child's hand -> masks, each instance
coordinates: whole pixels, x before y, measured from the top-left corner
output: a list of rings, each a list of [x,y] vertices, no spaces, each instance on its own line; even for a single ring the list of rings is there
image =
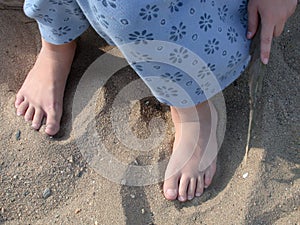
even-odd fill
[[[257,31],[259,21],[259,17],[260,17],[262,29],[261,30],[261,59],[264,64],[268,63],[270,53],[272,38],[279,36],[282,32],[284,28],[285,23],[290,16],[294,13],[297,4],[297,0],[249,0],[248,7],[248,31],[247,38],[251,39]]]

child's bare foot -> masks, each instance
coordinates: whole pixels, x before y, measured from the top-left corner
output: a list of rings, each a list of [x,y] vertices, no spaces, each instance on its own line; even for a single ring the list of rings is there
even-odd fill
[[[217,122],[217,113],[213,105],[207,101],[198,105],[194,108],[181,109],[179,108],[171,107],[172,119],[175,126],[175,139],[173,148],[173,152],[168,165],[165,176],[164,189],[164,195],[169,200],[175,200],[176,198],[180,201],[192,200],[196,196],[200,196],[203,192],[204,188],[207,188],[211,183],[216,170],[216,158],[218,149],[216,136]]]
[[[23,115],[26,121],[32,121],[32,127],[35,129],[39,129],[44,117],[46,118],[46,127],[45,132],[49,135],[54,135],[59,131],[62,112],[62,107],[64,91],[66,82],[74,56],[76,46],[76,42],[60,45],[53,45],[42,40],[42,47],[39,55],[38,55],[36,63],[27,76],[21,88],[16,96],[15,106],[17,109],[17,115]]]

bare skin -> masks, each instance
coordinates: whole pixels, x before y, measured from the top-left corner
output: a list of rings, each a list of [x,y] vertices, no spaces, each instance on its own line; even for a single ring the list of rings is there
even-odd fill
[[[195,120],[196,116],[192,109],[188,109],[184,110],[171,107],[172,118],[175,126],[175,140],[173,148],[173,152],[165,174],[164,193],[165,197],[169,200],[177,199],[181,201],[191,200],[195,196],[200,196],[205,188],[209,186],[216,169],[216,159],[212,160],[210,157],[217,154],[216,125],[213,121],[217,121],[217,115],[211,110],[211,115],[207,102],[204,103],[196,106],[199,118],[199,122]],[[271,45],[273,37],[278,37],[282,32],[287,19],[294,13],[297,5],[297,0],[249,0],[248,7],[248,29],[247,38],[251,39],[257,33],[259,22],[261,23],[261,32],[260,36],[261,42],[260,50],[261,54],[261,60],[264,64],[268,63],[270,55]],[[211,156],[207,158],[203,153],[211,150]]]
[[[172,118],[174,123],[176,132],[172,155],[165,174],[164,193],[165,197],[169,200],[173,200],[177,199],[180,201],[192,200],[195,196],[200,196],[203,192],[211,183],[216,170],[217,141],[216,136],[216,127],[217,116],[214,107],[209,107],[208,101],[198,105],[194,109],[182,109],[171,107]],[[44,118],[46,118],[46,127],[45,132],[49,135],[54,135],[59,131],[62,112],[63,97],[66,82],[74,56],[76,45],[74,41],[63,45],[53,45],[43,40],[41,51],[34,66],[28,75],[16,97],[15,105],[18,115],[23,115],[26,121],[32,121],[32,128],[39,129]],[[249,22],[247,38],[251,39],[257,31],[258,25],[260,20],[262,26],[261,35],[261,59],[263,63],[267,64],[269,60],[272,38],[280,35],[287,19],[295,10],[297,4],[297,0],[249,0],[248,9]]]
[[[164,196],[169,200],[173,200],[177,199],[182,202],[193,199],[196,196],[201,196],[205,188],[207,188],[211,183],[216,170],[216,158],[218,149],[216,136],[217,122],[217,114],[215,108],[206,101],[198,105],[194,108],[181,109],[179,108],[171,107],[172,120],[173,120],[175,128],[175,139],[173,147],[173,152],[171,157],[165,174],[164,191]]]
[[[60,130],[60,122],[62,114],[63,98],[66,81],[70,70],[76,47],[76,42],[71,42],[67,44],[59,45],[55,45],[48,43],[44,40],[42,40],[42,47],[35,64],[27,76],[21,88],[16,96],[15,106],[17,110],[17,115],[21,116],[22,115],[26,121],[32,121],[31,126],[37,130],[41,127],[43,119],[46,118],[46,125],[45,132],[49,135],[54,135]]]
[[[272,41],[273,37],[277,37],[283,32],[285,24],[287,20],[294,12],[296,8],[297,4],[297,0],[249,0],[248,5],[248,27],[247,38],[252,39],[256,33],[258,29],[259,23],[261,23],[261,29],[260,40],[261,44],[260,46],[261,56],[261,60],[264,64],[268,63],[270,55]]]

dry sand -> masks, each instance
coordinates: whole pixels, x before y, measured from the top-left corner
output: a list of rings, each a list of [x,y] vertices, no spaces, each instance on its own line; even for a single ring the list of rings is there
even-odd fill
[[[270,63],[267,67],[258,115],[254,129],[247,165],[242,166],[247,132],[249,108],[248,80],[249,76],[246,72],[232,85],[226,89],[224,93],[227,105],[227,130],[218,158],[218,169],[212,185],[205,192],[203,196],[187,203],[171,202],[165,200],[161,192],[161,184],[154,184],[143,187],[135,187],[117,184],[103,177],[88,165],[77,144],[79,140],[86,140],[89,133],[89,128],[81,130],[75,134],[72,122],[72,106],[76,88],[85,71],[92,62],[110,48],[91,30],[85,33],[80,40],[77,54],[66,89],[62,129],[54,139],[47,138],[42,131],[36,133],[21,118],[16,116],[13,104],[15,95],[33,64],[40,47],[39,35],[36,24],[24,16],[21,10],[10,8],[0,11],[0,64],[0,119],[1,123],[0,138],[0,224],[129,224],[280,224],[300,224],[300,166],[299,135],[300,29],[300,11],[299,6],[296,13],[288,22],[283,35],[275,40]],[[110,121],[110,110],[116,93],[126,84],[138,78],[129,67],[121,70],[108,81],[96,104],[100,110],[97,120],[97,130],[109,150],[120,160],[125,162],[136,161],[141,165],[157,161],[168,157],[172,141],[173,128],[168,125],[166,137],[160,146],[145,155],[138,156],[121,144],[114,135]],[[137,136],[146,137],[150,133],[146,123],[153,117],[160,118],[170,125],[170,111],[151,97],[148,101],[136,102],[130,115],[130,123]],[[47,188],[51,189],[50,197],[43,199],[43,191]],[[85,109],[81,112],[88,118],[90,112]],[[244,173],[248,173],[247,177],[243,178]]]

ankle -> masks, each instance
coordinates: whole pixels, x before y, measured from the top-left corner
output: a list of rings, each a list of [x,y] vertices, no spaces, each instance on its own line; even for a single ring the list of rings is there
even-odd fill
[[[211,110],[210,108],[212,104],[207,101],[204,102],[189,108],[183,108],[171,107],[171,111],[172,119],[174,123],[194,122],[199,122],[203,120],[204,119],[206,120],[210,118]]]
[[[65,61],[70,61],[72,62],[75,52],[77,44],[76,45],[76,41],[74,41],[64,44],[59,45],[55,45],[45,41],[46,40],[42,39],[42,47],[40,53],[43,53],[49,57],[50,57],[53,59],[61,61],[61,60]]]

